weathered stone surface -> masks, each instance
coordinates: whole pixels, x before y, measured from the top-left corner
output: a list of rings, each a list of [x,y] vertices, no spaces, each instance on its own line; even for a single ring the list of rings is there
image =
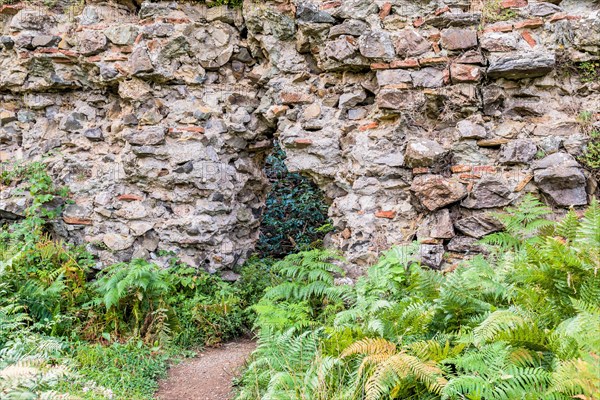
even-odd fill
[[[111,26],[104,30],[104,34],[108,39],[111,43],[122,46],[127,45],[133,45],[135,40],[138,35],[139,31],[139,27],[135,25],[131,24],[121,25]]]
[[[463,64],[457,64],[455,63],[450,65],[450,75],[452,83],[474,82],[478,82],[481,78],[481,71],[479,67],[473,65]]]
[[[358,49],[358,45],[354,39],[350,40],[346,37],[339,37],[341,38],[331,41],[327,42],[324,50],[325,56],[334,60],[342,62],[356,55]]]
[[[456,221],[454,225],[457,230],[473,238],[480,238],[491,233],[501,231],[504,227],[497,219],[485,214],[476,214]]]
[[[131,55],[130,60],[130,64],[131,74],[136,75],[142,73],[148,73],[153,71],[154,67],[146,49],[142,47],[137,47]]]
[[[329,31],[329,38],[335,38],[339,36],[346,35],[359,37],[360,36],[369,29],[368,24],[362,21],[353,19],[348,19],[338,25],[332,26]]]
[[[477,33],[475,29],[466,29],[450,28],[441,31],[441,43],[443,48],[449,50],[463,50],[471,48],[477,46]]]
[[[480,39],[482,49],[487,50],[491,52],[506,52],[516,50],[518,46],[518,38],[516,34],[512,32],[508,33],[498,32],[487,32],[482,35]]]
[[[84,131],[84,136],[91,141],[101,141],[104,139],[102,131],[100,128],[92,128]]]
[[[406,29],[394,36],[394,45],[397,55],[404,57],[414,57],[428,52],[431,48],[431,43],[414,30],[412,29]]]
[[[407,145],[404,157],[406,165],[411,168],[420,167],[428,167],[433,165],[441,159],[446,154],[446,150],[438,143],[434,141],[426,139],[416,140],[410,141]]]
[[[359,89],[351,92],[345,93],[340,96],[339,103],[339,108],[348,108],[353,107],[364,101],[366,99],[367,95],[365,91],[361,89]]]
[[[545,75],[553,69],[555,65],[555,55],[548,53],[527,52],[529,53],[520,53],[497,56],[490,57],[490,64],[488,68],[487,73],[490,78],[501,78],[516,79],[537,77]]]
[[[383,31],[373,31],[360,36],[358,40],[359,48],[361,55],[368,58],[391,59],[395,56],[395,50],[389,34]]]
[[[450,239],[455,235],[453,226],[449,211],[448,209],[442,209],[427,216],[419,227],[417,234],[417,239],[420,240],[431,238],[438,239]]]
[[[512,191],[506,181],[499,176],[485,175],[475,184],[473,189],[467,198],[462,201],[461,206],[468,208],[477,209],[503,207],[511,203],[513,199]]]
[[[123,137],[126,141],[133,145],[146,146],[151,145],[155,145],[159,144],[163,142],[165,138],[166,128],[159,126],[154,127],[149,127],[139,130],[133,129],[128,131]]]
[[[377,71],[376,75],[379,86],[396,85],[406,83],[412,83],[412,79],[410,71],[399,69],[390,69],[388,70],[383,70]]]
[[[457,181],[452,179],[447,179],[440,175],[421,175],[414,178],[411,186],[411,190],[419,201],[429,210],[433,211],[463,199],[467,194],[465,187]]]
[[[484,126],[480,124],[477,124],[472,121],[468,120],[461,120],[457,125],[457,129],[459,132],[461,139],[476,139],[478,140],[487,138],[487,132]]]
[[[531,140],[525,139],[518,139],[502,146],[499,162],[506,164],[516,164],[529,163],[534,157],[537,152],[537,147]]]
[[[429,88],[435,88],[442,87],[444,83],[444,75],[443,71],[433,67],[429,67],[415,71],[411,72],[411,76],[415,87]]]
[[[336,22],[335,18],[326,12],[320,11],[318,5],[308,1],[301,1],[296,6],[296,19],[300,21],[304,21],[316,23],[330,23],[332,24]]]
[[[480,253],[484,251],[483,247],[477,243],[477,239],[473,237],[463,236],[454,236],[449,242],[447,246],[448,251],[463,253],[471,254],[475,253]]]
[[[91,30],[85,30],[78,35],[79,46],[79,50],[82,55],[87,56],[92,56],[98,54],[102,52],[107,48],[108,42],[106,37],[103,32],[99,31]]]
[[[369,15],[377,14],[378,8],[377,4],[369,0],[348,0],[340,3],[342,4],[333,10],[332,15],[335,17],[343,19],[353,19],[366,20]]]
[[[571,155],[563,153],[555,153],[533,163],[534,173],[534,180],[540,189],[552,199],[558,206],[565,207],[587,204],[586,180],[580,165]]]
[[[533,16],[542,17],[546,17],[553,14],[564,11],[563,9],[557,5],[553,4],[550,2],[536,2],[529,4],[528,9],[529,13]]]
[[[419,254],[421,263],[431,268],[435,269],[439,269],[441,265],[443,260],[444,250],[444,246],[441,244],[420,244]]]

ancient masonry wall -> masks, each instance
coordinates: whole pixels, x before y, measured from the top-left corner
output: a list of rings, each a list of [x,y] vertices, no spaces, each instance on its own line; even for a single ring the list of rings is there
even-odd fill
[[[57,182],[71,187],[73,201],[54,228],[63,237],[86,245],[105,263],[137,257],[161,259],[161,250],[175,251],[185,262],[211,270],[227,269],[242,262],[255,244],[268,185],[261,169],[274,136],[283,143],[289,168],[307,174],[320,185],[331,202],[330,215],[337,230],[327,239],[359,267],[373,260],[381,250],[416,237],[422,241],[423,262],[438,269],[445,249],[457,256],[478,250],[475,239],[500,228],[488,215],[515,202],[526,193],[536,193],[557,209],[585,205],[598,192],[595,178],[577,161],[587,143],[590,126],[600,120],[600,84],[598,79],[582,79],[576,66],[600,59],[600,3],[591,0],[542,2],[522,0],[266,1],[245,1],[242,8],[212,7],[190,2],[173,2],[57,4],[52,10],[19,3],[0,7],[0,159],[7,162],[45,158]],[[3,187],[0,196],[0,216],[7,220],[21,216],[28,199],[15,187]],[[583,123],[577,117],[583,112],[592,117]]]

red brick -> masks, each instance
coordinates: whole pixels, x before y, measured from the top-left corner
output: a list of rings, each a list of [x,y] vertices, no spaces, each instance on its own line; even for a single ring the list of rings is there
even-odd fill
[[[517,29],[527,28],[532,29],[541,27],[544,25],[544,21],[540,18],[536,18],[538,19],[530,19],[523,21],[514,24],[514,28]]]
[[[320,6],[321,11],[322,10],[324,10],[338,7],[342,4],[341,1],[332,1],[324,3]]]
[[[414,175],[426,174],[430,172],[430,169],[427,167],[416,167],[415,169],[414,167],[412,171]]]
[[[501,5],[504,8],[518,8],[525,7],[529,4],[527,0],[502,0]]]
[[[391,13],[392,5],[390,2],[385,2],[381,7],[379,14],[380,19],[382,20],[386,17]]]
[[[495,166],[487,165],[483,165],[481,166],[473,166],[472,170],[475,172],[495,173],[497,172],[497,168]]]
[[[451,166],[451,171],[454,173],[468,172],[471,171],[472,167],[473,166],[467,165],[458,164],[456,165]]]
[[[537,43],[529,31],[525,31],[521,33],[521,35],[526,42],[531,46],[529,47],[535,47]]]
[[[450,11],[450,8],[447,6],[436,10],[435,13],[436,16],[440,15],[449,11]]]
[[[422,66],[435,65],[445,64],[449,61],[448,57],[426,57],[418,60],[420,65]]]
[[[365,131],[373,129],[375,129],[379,126],[378,122],[374,121],[369,122],[369,123],[359,126],[359,131]]]
[[[172,18],[168,17],[163,19],[163,22],[167,23],[178,24],[186,24],[191,22],[189,19],[185,18]]]
[[[280,94],[282,103],[287,104],[299,104],[310,103],[314,100],[311,95],[305,93],[289,92],[283,92]]]
[[[122,194],[117,197],[117,200],[122,201],[140,201],[144,199],[140,196],[133,194]]]
[[[372,70],[381,70],[388,69],[390,68],[390,64],[384,63],[374,63],[370,65],[370,66]]]
[[[480,174],[470,173],[462,173],[458,175],[459,179],[469,180],[478,179],[482,178]]]
[[[203,127],[195,126],[180,126],[182,127],[170,128],[169,129],[169,133],[179,133],[188,132],[197,133],[201,133],[201,134],[205,132],[205,130]]]
[[[396,68],[418,68],[420,65],[417,59],[413,58],[408,58],[410,59],[400,60],[395,60],[390,63],[390,67],[395,69]]]
[[[106,61],[110,62],[121,61],[127,61],[128,59],[129,58],[125,55],[121,54],[116,54],[112,53],[114,54],[107,54],[104,58],[103,60]]]
[[[392,219],[395,218],[396,214],[396,212],[394,211],[386,211],[380,210],[375,213],[375,216],[378,218]]]
[[[555,22],[561,20],[567,19],[568,20],[578,20],[582,18],[582,16],[573,15],[569,15],[566,13],[556,13],[558,14],[554,14],[550,19],[550,22]]]
[[[84,218],[71,217],[67,217],[63,216],[63,220],[66,224],[73,225],[92,225],[93,223],[94,222],[90,219]]]
[[[501,24],[499,25],[491,26],[484,29],[483,33],[494,32],[509,32],[513,30],[513,25],[511,24]]]
[[[300,139],[295,139],[294,142],[297,146],[302,147],[306,147],[312,145],[313,141],[311,139],[303,138],[298,138]]]

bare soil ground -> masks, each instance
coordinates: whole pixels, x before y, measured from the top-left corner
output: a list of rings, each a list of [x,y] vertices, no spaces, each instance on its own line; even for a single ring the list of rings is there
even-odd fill
[[[194,358],[185,361],[171,368],[168,373],[168,377],[160,382],[156,398],[160,400],[229,400],[233,397],[232,380],[240,373],[245,361],[257,345],[251,339],[241,339],[234,342],[229,342],[218,348],[207,349]]]

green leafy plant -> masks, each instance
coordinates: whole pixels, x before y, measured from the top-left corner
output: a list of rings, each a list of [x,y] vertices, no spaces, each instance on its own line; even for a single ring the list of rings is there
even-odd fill
[[[325,202],[322,194],[316,185],[307,178],[297,173],[289,173],[284,163],[285,153],[277,143],[272,153],[267,157],[265,171],[271,183],[271,190],[266,205],[260,230],[261,234],[257,248],[258,254],[262,257],[282,257],[296,251],[307,250],[312,247],[320,247],[322,238],[331,229],[327,219],[328,206]]]
[[[311,318],[323,305],[304,303],[305,312],[312,323],[299,326],[294,319],[282,317],[275,331],[270,320],[257,320],[261,345],[241,382],[240,399],[252,398],[321,399],[474,399],[487,400],[596,398],[600,393],[598,358],[600,354],[600,274],[600,206],[595,199],[581,218],[572,210],[558,224],[546,220],[549,210],[533,197],[526,197],[519,205],[496,216],[505,224],[505,231],[485,240],[491,250],[487,256],[477,256],[445,274],[424,269],[417,263],[414,248],[401,248],[387,253],[362,279],[339,292],[344,301],[333,317]],[[287,354],[303,348],[312,362],[281,364],[280,348]],[[302,292],[285,283],[275,289],[276,298],[286,298]],[[294,263],[292,276],[307,276],[297,271],[303,263]],[[296,343],[310,337],[310,345],[305,348]]]

